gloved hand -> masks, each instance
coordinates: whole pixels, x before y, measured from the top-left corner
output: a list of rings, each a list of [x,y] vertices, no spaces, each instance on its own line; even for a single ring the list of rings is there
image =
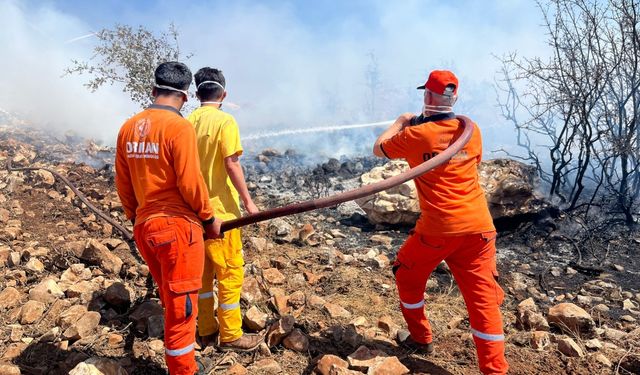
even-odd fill
[[[223,238],[223,233],[220,232],[222,221],[219,219],[213,218],[213,221],[205,222],[203,223],[204,231],[204,236],[205,240]]]

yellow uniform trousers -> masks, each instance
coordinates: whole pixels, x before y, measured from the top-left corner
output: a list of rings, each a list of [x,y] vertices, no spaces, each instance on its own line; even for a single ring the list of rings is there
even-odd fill
[[[202,288],[199,292],[198,307],[199,311],[198,324],[198,332],[200,336],[207,336],[219,331],[220,343],[233,341],[241,337],[243,333],[242,328],[242,318],[240,306],[240,297],[244,276],[244,264],[240,229],[234,229],[224,233],[224,238],[205,241],[205,261],[202,282]],[[214,278],[218,280],[218,304],[217,315],[214,306],[213,284]]]

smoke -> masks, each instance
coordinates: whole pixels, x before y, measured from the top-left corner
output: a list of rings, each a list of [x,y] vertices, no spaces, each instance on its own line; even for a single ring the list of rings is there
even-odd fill
[[[499,117],[493,83],[499,64],[495,57],[516,49],[527,55],[542,55],[546,53],[537,10],[529,1],[501,0],[488,3],[469,0],[456,2],[422,1],[362,1],[348,2],[335,1],[267,3],[231,2],[182,2],[178,8],[175,2],[165,1],[137,6],[129,4],[118,13],[118,6],[104,1],[94,7],[73,7],[74,2],[40,3],[4,2],[0,4],[0,18],[5,30],[0,37],[6,56],[0,63],[4,73],[1,78],[0,108],[19,113],[39,125],[64,130],[68,129],[112,143],[121,123],[137,109],[119,87],[105,87],[91,94],[82,85],[86,77],[60,76],[71,59],[88,59],[94,42],[90,32],[119,23],[144,26],[161,32],[172,21],[179,28],[181,51],[195,53],[187,63],[194,71],[203,66],[222,68],[227,79],[228,99],[242,108],[231,112],[239,121],[242,136],[287,129],[342,125],[389,120],[403,112],[420,110],[421,98],[415,87],[422,84],[432,68],[452,69],[460,78],[459,103],[455,109],[474,118],[483,129],[486,151],[514,143],[515,131]],[[334,156],[367,150],[382,128],[347,130],[325,136],[321,133],[270,139],[253,145],[262,148],[266,143],[281,148],[293,148],[309,153]],[[252,149],[252,141],[248,139],[244,148]]]

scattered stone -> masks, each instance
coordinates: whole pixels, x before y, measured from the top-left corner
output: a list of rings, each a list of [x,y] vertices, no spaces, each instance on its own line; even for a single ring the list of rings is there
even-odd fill
[[[268,315],[260,310],[255,306],[253,306],[246,311],[245,316],[243,320],[246,327],[250,330],[255,332],[263,330],[266,326]]]
[[[594,307],[594,309],[597,311],[603,313],[609,312],[610,310],[610,309],[607,305],[603,304],[599,304]]]
[[[567,356],[572,357],[584,357],[584,352],[572,338],[564,337],[557,340],[558,348],[559,351]]]
[[[600,353],[596,353],[594,356],[594,359],[599,363],[602,365],[607,368],[611,368],[613,364],[612,363],[604,354]]]
[[[147,335],[151,338],[159,338],[164,336],[164,315],[153,315],[148,318],[147,325]]]
[[[0,364],[0,374],[7,375],[21,375],[21,371],[19,367],[14,365],[8,364]]]
[[[268,283],[276,285],[284,284],[286,281],[286,277],[276,268],[271,268],[263,270],[263,276]]]
[[[536,331],[533,332],[530,340],[530,344],[532,348],[539,351],[543,351],[546,347],[550,345],[550,337],[549,332],[545,331]]]
[[[630,311],[638,308],[634,302],[627,298],[623,302],[623,310],[628,310]]]
[[[620,317],[621,320],[626,322],[633,323],[634,323],[638,320],[630,315],[624,315]]]
[[[303,353],[308,351],[309,345],[309,341],[307,337],[301,330],[296,328],[289,335],[285,337],[283,341],[283,345],[287,348],[295,351]]]
[[[465,318],[458,316],[453,318],[447,323],[447,328],[450,329],[455,329],[459,327],[461,323],[465,320]]]
[[[70,307],[66,310],[60,314],[57,320],[57,324],[64,329],[68,328],[70,326],[75,322],[79,320],[87,311],[86,307],[82,305],[75,305]]]
[[[241,294],[241,298],[249,304],[254,304],[252,303],[260,302],[264,300],[264,296],[262,292],[258,281],[253,277],[246,277],[243,283]]]
[[[284,338],[293,331],[293,328],[295,323],[295,319],[292,315],[287,315],[272,324],[269,329],[266,336],[266,342],[269,347],[275,346],[281,343]]]
[[[99,266],[104,271],[108,273],[117,274],[120,272],[123,262],[121,259],[108,249],[105,245],[94,239],[90,239],[87,243],[83,252],[80,258],[91,264]]]
[[[41,302],[37,301],[29,301],[23,305],[21,310],[20,319],[20,323],[24,325],[25,324],[31,324],[35,322],[41,318],[46,308],[45,304]]]
[[[25,264],[25,268],[34,272],[39,273],[43,272],[45,268],[44,264],[41,261],[34,257],[33,257],[29,259],[29,261]]]
[[[321,297],[316,295],[312,295],[307,301],[307,304],[312,307],[317,308],[323,308],[326,303],[326,301]]]
[[[371,236],[370,235],[369,239],[371,242],[378,243],[384,245],[391,245],[392,241],[392,238],[388,236],[377,234],[375,234]]]
[[[278,363],[274,359],[268,358],[263,358],[253,363],[249,368],[250,373],[269,374],[279,375],[283,373],[282,369]]]
[[[626,332],[611,328],[605,328],[605,330],[604,335],[606,339],[614,341],[619,341],[623,340],[626,336],[627,334]]]
[[[111,359],[94,357],[81,362],[69,372],[69,375],[127,375],[127,372],[115,361]]]
[[[370,366],[367,372],[367,375],[401,375],[409,373],[409,369],[401,363],[397,357],[393,356],[394,357],[378,358],[372,366]]]
[[[360,346],[358,349],[347,357],[348,362],[351,367],[357,369],[367,369],[376,363],[379,358],[384,357],[388,357],[387,354],[379,350],[374,349],[372,350],[365,346]]]
[[[334,373],[337,368],[341,368],[346,369],[348,368],[348,362],[344,360],[337,356],[328,354],[329,355],[323,355],[318,362],[315,371],[322,375],[329,375]]]
[[[575,334],[580,333],[590,335],[594,334],[595,323],[591,316],[583,309],[571,303],[561,303],[555,306],[554,306],[549,309],[548,317],[549,323],[553,324],[562,330],[571,332]]]
[[[378,328],[379,328],[384,331],[387,335],[391,337],[395,337],[399,328],[390,316],[384,316],[380,318],[379,319],[377,323]]]
[[[586,340],[584,343],[585,347],[592,350],[597,350],[602,348],[603,346],[602,342],[600,340],[593,338],[595,339]]]
[[[149,322],[149,318],[153,316],[163,316],[163,308],[158,302],[154,301],[146,301],[141,304],[129,315],[129,319],[133,322],[135,327],[139,332],[143,332],[147,331],[147,327]]]
[[[325,303],[324,308],[325,312],[327,312],[331,318],[336,319],[342,318],[346,318],[347,319],[351,317],[351,313],[345,309],[338,305],[330,303]]]
[[[249,237],[249,244],[251,248],[258,252],[262,252],[266,250],[267,248],[267,239],[263,238],[253,237]]]
[[[246,375],[249,373],[247,369],[242,365],[238,363],[235,363],[235,364],[228,368],[224,373],[224,375]]]
[[[99,324],[101,316],[100,313],[93,311],[88,311],[80,317],[79,321],[74,322],[64,331],[62,335],[65,339],[70,340],[76,340],[84,338],[90,335],[95,331]]]
[[[518,312],[517,317],[517,323],[520,328],[526,330],[545,331],[549,331],[549,325],[547,321],[544,317],[538,310],[537,306],[532,298],[528,298],[520,303],[517,308]]]
[[[122,282],[116,282],[109,286],[104,295],[104,300],[112,305],[120,307],[128,307],[132,302],[132,294],[128,288]]]
[[[21,299],[22,295],[16,288],[12,287],[6,287],[0,294],[0,310],[16,307],[21,303]]]

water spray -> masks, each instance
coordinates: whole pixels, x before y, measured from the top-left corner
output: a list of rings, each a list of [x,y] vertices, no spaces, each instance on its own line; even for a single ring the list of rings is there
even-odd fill
[[[292,135],[321,132],[345,130],[352,129],[383,126],[393,124],[393,119],[388,121],[385,121],[369,123],[329,126],[316,127],[300,129],[287,129],[279,131],[262,133],[242,137],[243,140],[254,140],[272,137],[279,137],[285,135]]]

